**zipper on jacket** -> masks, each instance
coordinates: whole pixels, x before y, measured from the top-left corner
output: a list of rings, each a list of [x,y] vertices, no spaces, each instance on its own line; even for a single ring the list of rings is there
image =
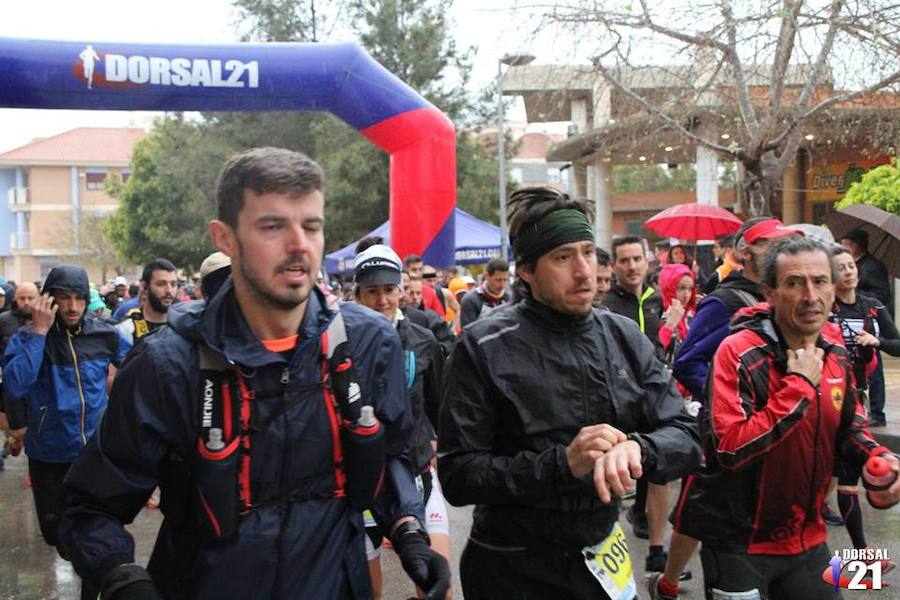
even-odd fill
[[[41,413],[41,417],[40,419],[37,433],[39,434],[41,433],[43,424],[48,412],[48,406],[41,406],[40,409]]]
[[[804,551],[807,549],[804,539],[805,527],[810,514],[812,514],[815,507],[817,493],[816,493],[818,454],[818,444],[820,433],[822,413],[821,406],[821,394],[820,387],[816,385],[816,410],[817,410],[815,431],[813,443],[813,454],[812,471],[810,483],[810,494],[806,512],[800,531],[800,539],[801,547]]]
[[[81,434],[83,447],[87,443],[85,431],[86,405],[80,376],[78,360],[72,342],[72,334],[67,330],[66,335],[74,366],[77,386],[81,404]]]

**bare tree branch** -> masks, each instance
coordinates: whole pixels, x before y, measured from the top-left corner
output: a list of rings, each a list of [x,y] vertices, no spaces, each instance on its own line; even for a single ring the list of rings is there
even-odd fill
[[[595,66],[606,81],[637,102],[649,112],[657,117],[685,136],[704,146],[730,156],[736,159],[741,159],[741,154],[733,148],[711,142],[691,131],[659,107],[648,101],[629,87],[622,84],[600,61],[596,61]]]
[[[728,42],[728,49],[725,54],[733,68],[732,78],[734,78],[739,108],[746,131],[750,137],[757,133],[759,126],[755,110],[749,96],[749,91],[745,77],[744,67],[737,51],[737,26],[735,22],[730,0],[726,0],[721,5],[721,11],[724,19]]]
[[[878,91],[896,82],[900,81],[900,69],[876,83],[864,89],[854,92],[836,95],[823,100],[808,110],[791,118],[783,131],[766,145],[766,149],[775,149],[781,144],[783,140],[795,130],[797,126],[817,113],[825,110],[834,105],[850,101]]]

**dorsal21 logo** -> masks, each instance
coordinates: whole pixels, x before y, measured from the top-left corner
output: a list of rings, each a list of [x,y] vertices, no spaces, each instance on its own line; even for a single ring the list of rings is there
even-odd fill
[[[883,583],[883,574],[890,570],[893,566],[886,549],[865,548],[861,549],[845,549],[841,551],[836,551],[822,574],[822,578],[825,583],[833,586],[836,591],[842,588],[849,590],[879,590],[889,586]]]

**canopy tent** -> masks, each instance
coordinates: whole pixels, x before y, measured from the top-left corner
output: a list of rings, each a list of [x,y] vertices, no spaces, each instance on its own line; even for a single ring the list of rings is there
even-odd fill
[[[484,263],[500,255],[500,227],[487,223],[456,207],[454,211],[455,227],[454,264],[475,264]],[[331,275],[339,275],[352,273],[356,241],[328,255],[325,260],[325,271]],[[390,220],[380,225],[363,237],[378,236],[383,238],[385,244],[390,245]]]

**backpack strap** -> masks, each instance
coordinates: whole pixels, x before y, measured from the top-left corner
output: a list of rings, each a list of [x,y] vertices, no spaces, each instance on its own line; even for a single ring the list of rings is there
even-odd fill
[[[751,307],[759,303],[759,300],[747,291],[738,289],[729,290],[736,295],[746,307]]]
[[[323,396],[331,430],[332,442],[332,455],[336,485],[335,496],[343,498],[346,494],[346,476],[341,433],[342,419],[347,421],[346,409],[342,409],[342,403],[346,406],[360,397],[359,387],[352,375],[352,361],[349,351],[349,342],[341,311],[338,309],[330,324],[321,337],[320,343],[322,355],[320,363],[320,368],[323,385]]]

